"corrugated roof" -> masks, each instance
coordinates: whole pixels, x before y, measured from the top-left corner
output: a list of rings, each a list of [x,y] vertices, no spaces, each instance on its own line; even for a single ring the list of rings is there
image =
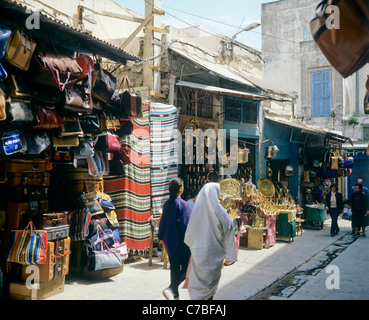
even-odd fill
[[[101,56],[110,60],[125,64],[127,60],[137,61],[142,60],[138,57],[130,54],[116,46],[104,40],[98,38],[86,32],[79,31],[79,30],[52,16],[48,15],[44,12],[39,12],[40,16],[40,30],[30,30],[33,38],[34,36],[37,41],[43,38],[37,39],[37,36],[43,36],[43,34],[50,34],[54,33],[58,36],[57,38],[53,37],[56,46],[60,46],[66,49],[75,51],[78,47],[86,53],[95,54]],[[15,0],[1,0],[0,3],[1,10],[0,11],[1,19],[0,23],[3,24],[19,28],[20,22],[24,23],[28,16],[29,16],[36,12],[25,4],[22,4]],[[36,31],[40,31],[41,35],[37,35]]]
[[[189,53],[178,47],[172,46],[169,48],[176,53],[193,62],[207,70],[213,72],[219,76],[248,86],[254,88],[260,89],[266,92],[290,98],[289,95],[279,89],[272,86],[261,79],[256,78],[243,73],[237,72],[237,70],[227,68],[221,64],[208,61],[197,56]]]
[[[212,86],[201,84],[190,82],[184,81],[180,81],[175,84],[178,86],[183,86],[202,90],[220,94],[223,95],[227,95],[236,97],[240,97],[259,100],[264,100],[265,98],[266,97],[260,95],[234,90],[228,89]]]

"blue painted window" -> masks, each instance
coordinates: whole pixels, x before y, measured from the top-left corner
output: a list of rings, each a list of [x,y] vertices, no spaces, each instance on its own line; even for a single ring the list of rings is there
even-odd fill
[[[320,70],[316,71],[311,71],[311,97],[312,117],[323,117],[331,115],[332,103],[332,70]]]
[[[225,121],[239,122],[253,124],[258,124],[258,111],[259,103],[258,101],[241,99],[227,96],[228,97],[224,97],[224,113]]]

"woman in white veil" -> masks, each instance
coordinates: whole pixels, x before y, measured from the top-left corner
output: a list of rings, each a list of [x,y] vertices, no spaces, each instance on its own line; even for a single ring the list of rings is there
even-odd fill
[[[231,261],[236,261],[237,257],[234,228],[232,220],[225,209],[219,204],[220,192],[220,183],[207,183],[201,190],[198,196],[190,218],[184,240],[191,250],[191,261],[188,286],[190,298],[194,300],[207,300],[211,299],[217,290],[221,274],[224,257]]]

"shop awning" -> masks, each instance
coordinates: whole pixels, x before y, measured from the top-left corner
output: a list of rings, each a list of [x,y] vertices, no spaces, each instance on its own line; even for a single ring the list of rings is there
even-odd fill
[[[293,120],[281,118],[271,115],[265,114],[264,117],[267,120],[273,121],[293,128],[300,129],[301,131],[302,132],[314,135],[317,135],[325,138],[343,143],[348,141],[352,146],[353,144],[351,138],[344,136],[339,133],[334,131],[330,131],[322,127],[310,125],[301,122],[297,122]]]
[[[190,82],[184,81],[180,81],[175,84],[178,86],[188,87],[190,88],[202,90],[222,95],[224,95],[242,98],[256,100],[264,100],[267,98],[263,96],[251,93],[250,93],[239,91],[223,88],[212,86],[201,84]]]
[[[234,69],[228,68],[216,62],[217,61],[212,62],[205,59],[193,53],[188,52],[184,49],[186,45],[179,46],[174,40],[169,49],[176,53],[206,70],[210,73],[213,73],[223,78],[240,83],[253,88],[264,91],[266,93],[276,95],[275,99],[279,101],[291,101],[291,97],[280,89],[276,88],[262,80],[240,72]]]
[[[30,30],[33,39],[39,43],[48,42],[51,38],[56,48],[62,48],[69,51],[74,52],[79,49],[81,53],[94,54],[122,64],[126,64],[127,60],[138,61],[140,58],[130,54],[119,48],[86,32],[83,32],[61,21],[42,12],[39,12],[40,20],[40,29],[36,30],[34,29]],[[34,13],[30,7],[13,0],[2,0],[0,3],[0,23],[7,26],[14,28],[24,25],[27,18]]]

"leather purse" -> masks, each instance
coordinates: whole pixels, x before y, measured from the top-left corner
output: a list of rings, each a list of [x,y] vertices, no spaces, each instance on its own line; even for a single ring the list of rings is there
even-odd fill
[[[126,120],[129,119],[142,118],[143,114],[142,107],[142,100],[140,94],[135,92],[134,88],[133,88],[131,83],[126,75],[122,80],[123,89],[123,93],[121,94],[120,107],[120,119]],[[127,84],[127,90],[124,91],[124,85]]]
[[[117,135],[115,135],[109,132],[104,132],[97,135],[96,136],[95,146],[95,150],[103,152],[120,152],[122,148],[121,144]]]
[[[8,40],[4,59],[10,64],[22,70],[27,71],[29,69],[32,56],[33,56],[36,47],[36,43],[31,39],[29,35],[27,35],[21,30],[17,29],[13,31]]]
[[[363,67],[369,60],[369,26],[368,5],[366,0],[325,0],[320,2],[316,9],[316,16],[310,21],[310,28],[314,39],[324,55],[334,68],[345,78],[351,75]],[[340,27],[328,29],[327,24],[328,19],[331,19],[330,14],[326,13],[327,7],[332,5],[338,6],[340,14]]]
[[[13,98],[30,98],[31,94],[29,89],[27,85],[25,84],[24,77],[20,75],[16,75],[13,73],[8,77],[7,81],[9,89],[9,96]]]
[[[71,136],[61,137],[53,135],[52,135],[51,139],[53,148],[54,147],[76,147],[79,145],[79,141],[78,136]]]
[[[94,134],[99,131],[100,131],[100,123],[99,116],[96,114],[86,114],[88,115],[79,116],[79,119],[81,127],[85,135],[86,134],[90,134],[88,133]]]
[[[46,149],[51,145],[51,141],[48,132],[44,131],[35,133],[31,132],[31,133],[27,131],[28,134],[26,135],[27,151],[28,154],[37,155],[44,151]]]
[[[65,88],[65,103],[63,109],[64,112],[71,113],[91,113],[93,109],[92,99],[91,94],[87,92],[86,88],[82,85],[76,85],[72,88]]]
[[[60,127],[59,132],[59,136],[61,137],[74,136],[83,135],[83,132],[78,117],[72,118],[68,118],[64,117],[62,126]]]
[[[94,70],[94,63],[93,59],[89,56],[85,55],[81,55],[76,58],[77,63],[78,63],[82,70],[81,74],[78,79],[78,80],[82,80],[83,79],[89,75],[90,71]]]
[[[35,55],[35,66],[34,75],[32,79],[33,83],[41,84],[49,86],[58,87],[62,92],[66,88],[71,88],[77,81],[82,72],[81,68],[76,61],[76,60],[68,56],[56,53],[57,54],[47,53],[42,55],[41,54]]]
[[[116,78],[110,73],[106,70],[104,70],[100,64],[95,64],[95,69],[92,75],[92,95],[93,97],[102,101],[106,103],[110,101],[114,93],[116,85]]]
[[[48,106],[50,105],[35,104],[34,107],[34,115],[36,123],[36,125],[32,128],[37,129],[39,129],[46,130],[58,128],[62,126],[63,122],[62,118],[59,115],[55,109],[54,105]]]

